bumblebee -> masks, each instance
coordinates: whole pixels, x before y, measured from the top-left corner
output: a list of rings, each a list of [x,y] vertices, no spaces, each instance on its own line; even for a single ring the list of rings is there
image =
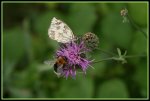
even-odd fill
[[[65,57],[59,56],[56,60],[53,66],[54,70],[54,72],[59,78],[60,76],[63,71],[63,70],[65,67],[67,63],[67,61]]]

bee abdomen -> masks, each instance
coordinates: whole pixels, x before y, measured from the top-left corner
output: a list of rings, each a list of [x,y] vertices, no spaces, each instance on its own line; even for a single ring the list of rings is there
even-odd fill
[[[54,64],[54,71],[57,72],[57,68],[58,68],[57,64]]]

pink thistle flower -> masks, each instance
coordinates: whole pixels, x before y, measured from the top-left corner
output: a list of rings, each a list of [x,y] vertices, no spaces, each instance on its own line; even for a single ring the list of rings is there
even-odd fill
[[[64,44],[58,51],[57,49],[56,56],[59,57],[63,57],[65,58],[67,62],[63,68],[60,73],[61,75],[62,76],[68,78],[68,76],[70,76],[74,78],[75,78],[76,74],[76,72],[78,69],[82,70],[83,73],[86,73],[87,68],[89,67],[92,61],[87,59],[85,55],[87,55],[85,54],[91,50],[87,49],[83,41],[79,42],[81,43],[72,42]]]

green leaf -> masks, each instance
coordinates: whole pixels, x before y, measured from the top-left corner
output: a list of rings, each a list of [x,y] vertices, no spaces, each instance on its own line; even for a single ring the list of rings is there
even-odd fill
[[[98,96],[98,97],[103,98],[128,98],[129,97],[127,89],[125,85],[121,80],[117,79],[113,79],[108,81],[107,81],[102,84],[99,89]]]
[[[16,27],[16,28],[5,31],[4,30],[3,37],[3,64],[4,62],[3,66],[4,64],[3,70],[4,68],[4,76],[5,80],[9,82],[10,81],[8,81],[12,72],[14,68],[13,68],[16,64],[21,58],[25,52],[25,41],[26,41],[24,37],[24,33],[22,31],[20,27]]]
[[[34,62],[31,64],[27,67],[26,66],[26,70],[18,72],[15,72],[13,75],[12,79],[13,79],[12,83],[14,83],[12,85],[16,87],[25,88],[33,88],[36,84],[37,81],[39,77],[39,72],[37,70],[38,64]]]
[[[148,4],[146,3],[128,3],[129,8],[128,12],[129,10],[129,13],[132,17],[135,22],[136,23],[144,27],[147,26],[147,17],[148,11],[147,13],[148,9]]]
[[[132,47],[131,51],[135,54],[140,54],[148,52],[147,51],[147,41],[144,36],[140,31],[136,31],[138,32],[135,32],[134,39],[132,43]]]
[[[79,75],[81,76],[77,76],[76,79],[76,80],[68,78],[67,80],[64,79],[61,84],[60,86],[60,90],[58,90],[58,94],[57,92],[56,97],[63,98],[91,98],[93,93],[93,86],[92,79],[87,77],[86,75],[84,78],[84,75]]]
[[[16,63],[21,57],[25,51],[25,42],[26,40],[24,38],[24,34],[21,29],[22,28],[17,27],[19,28],[15,28],[11,30],[7,31],[6,30],[3,34],[3,36],[4,34],[3,39],[4,44],[3,42],[3,48],[4,60],[10,60],[8,61]]]
[[[148,77],[147,72],[148,74],[148,68],[147,70],[148,66],[147,68],[147,62],[145,61],[139,61],[141,62],[137,63],[137,67],[136,71],[134,75],[134,81],[135,79],[140,86],[141,88],[141,94],[145,97],[147,97],[147,91],[148,87],[147,89],[148,85],[148,81],[147,83]]]
[[[70,13],[68,17],[67,18],[69,21],[68,25],[69,25],[75,35],[82,35],[88,32],[91,32],[93,27],[96,20],[96,15],[94,6],[92,4],[88,3],[84,4],[86,3],[74,3],[71,5],[70,12]]]
[[[97,6],[97,8],[100,13],[100,15],[104,16],[110,13],[111,10],[110,9],[108,4],[106,3],[98,3]]]
[[[118,47],[117,49],[118,55],[121,56],[122,54],[121,55],[121,51]]]
[[[32,98],[33,96],[31,91],[30,90],[30,89],[23,88],[19,89],[17,88],[12,88],[9,90],[11,94],[11,96],[9,97],[14,98]]]

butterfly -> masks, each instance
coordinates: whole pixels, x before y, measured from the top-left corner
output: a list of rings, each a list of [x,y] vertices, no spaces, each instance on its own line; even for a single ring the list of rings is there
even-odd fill
[[[72,41],[76,38],[75,37],[72,31],[67,24],[60,20],[55,17],[53,17],[49,28],[48,31],[48,36],[52,39],[57,41],[58,42],[63,43],[67,43]]]

